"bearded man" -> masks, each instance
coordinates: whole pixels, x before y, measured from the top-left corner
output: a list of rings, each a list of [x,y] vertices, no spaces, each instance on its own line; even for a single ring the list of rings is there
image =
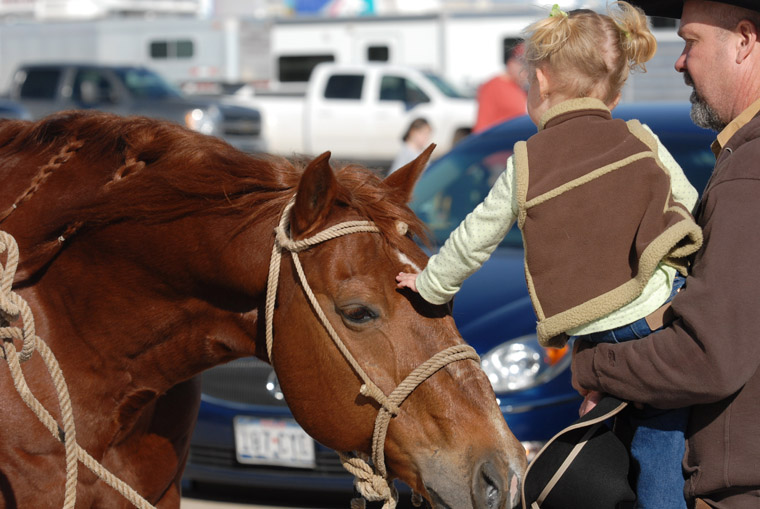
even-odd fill
[[[663,409],[691,406],[684,465],[684,493],[689,507],[728,509],[760,508],[760,441],[758,437],[760,413],[760,264],[757,260],[760,247],[760,45],[758,39],[760,24],[760,0],[631,0],[649,15],[681,18],[679,33],[686,46],[674,66],[692,89],[692,120],[698,125],[719,131],[713,146],[717,164],[695,215],[704,231],[703,249],[695,255],[685,288],[671,302],[676,318],[668,327],[640,340],[617,344],[576,343],[573,361],[573,384],[584,396],[593,390]]]

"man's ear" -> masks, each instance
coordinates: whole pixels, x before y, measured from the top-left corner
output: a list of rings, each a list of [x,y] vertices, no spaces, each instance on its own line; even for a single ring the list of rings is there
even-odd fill
[[[760,50],[757,46],[758,40],[758,28],[750,20],[741,20],[737,25],[734,31],[738,38],[736,57],[736,63],[740,64],[754,51],[756,52]]]

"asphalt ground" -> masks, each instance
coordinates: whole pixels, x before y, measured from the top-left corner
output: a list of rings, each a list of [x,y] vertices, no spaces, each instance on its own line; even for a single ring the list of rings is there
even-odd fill
[[[256,491],[239,487],[207,486],[184,490],[180,509],[329,509],[349,509],[351,496],[346,494],[326,494],[304,493],[296,491]],[[401,494],[397,509],[413,509],[409,495]],[[367,503],[367,509],[378,509],[382,508],[382,503]]]

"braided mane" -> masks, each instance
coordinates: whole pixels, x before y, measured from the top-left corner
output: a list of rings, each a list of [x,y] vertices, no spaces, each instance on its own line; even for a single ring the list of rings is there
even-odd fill
[[[251,155],[238,151],[219,139],[194,132],[173,123],[142,117],[125,117],[97,112],[70,111],[53,115],[37,122],[11,121],[0,122],[0,177],[4,180],[26,178],[31,182],[35,173],[47,166],[45,179],[12,215],[22,215],[37,200],[46,200],[56,206],[44,208],[36,218],[37,242],[49,242],[68,231],[97,227],[122,221],[149,223],[167,222],[192,214],[241,214],[241,230],[247,226],[277,215],[296,188],[305,166],[305,161],[292,162],[284,158],[265,155]],[[374,221],[392,243],[397,234],[394,225],[398,219],[408,223],[413,234],[423,236],[424,226],[381,179],[368,170],[357,165],[347,165],[337,170],[339,204],[356,210],[360,215]],[[76,151],[60,165],[51,164],[73,142]],[[0,193],[0,213],[20,198]],[[34,170],[29,169],[33,154],[37,157]],[[38,163],[47,160],[47,165]]]

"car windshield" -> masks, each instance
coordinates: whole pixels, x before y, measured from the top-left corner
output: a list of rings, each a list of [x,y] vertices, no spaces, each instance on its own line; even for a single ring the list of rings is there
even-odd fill
[[[424,74],[442,93],[448,97],[453,98],[466,98],[466,96],[459,92],[453,85],[448,82],[441,76],[431,72],[426,71]]]
[[[427,225],[436,244],[441,245],[465,217],[483,200],[498,177],[505,169],[507,160],[512,154],[513,143],[521,139],[526,139],[536,132],[535,126],[527,118],[518,120],[517,136],[514,140],[486,134],[466,139],[452,151],[431,165],[415,187],[412,209]],[[520,231],[514,226],[501,244],[505,246],[522,247]]]
[[[117,69],[116,72],[134,97],[146,99],[161,99],[181,96],[180,92],[163,79],[160,75],[147,69],[141,68],[138,69],[130,68],[128,69]]]
[[[497,178],[505,169],[507,159],[511,156],[514,143],[520,140],[526,140],[536,132],[536,128],[526,116],[480,134],[467,138],[448,154],[431,164],[416,186],[411,206],[415,213],[428,225],[435,243],[440,246],[460,223],[486,196]],[[698,191],[702,192],[711,174],[715,159],[709,147],[713,135],[709,131],[697,132],[691,125],[689,129],[677,130],[666,130],[657,133],[660,139],[684,170],[687,177]],[[519,231],[515,225],[501,243],[501,247],[522,247],[522,239]],[[683,125],[690,121],[685,117]]]

